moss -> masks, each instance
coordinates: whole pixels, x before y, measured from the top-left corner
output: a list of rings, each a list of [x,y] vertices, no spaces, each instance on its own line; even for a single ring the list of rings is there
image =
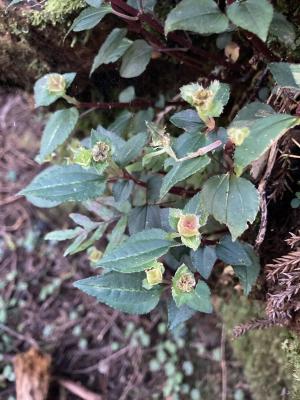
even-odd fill
[[[245,375],[255,400],[277,400],[281,398],[282,394],[292,388],[294,379],[291,375],[290,368],[286,353],[282,347],[290,335],[285,329],[277,328],[263,330],[251,331],[243,336],[231,342],[234,354],[243,367]],[[253,318],[256,318],[262,315],[261,305],[257,302],[251,302],[245,298],[233,298],[229,304],[224,304],[221,308],[221,313],[229,334],[234,326],[248,321]]]
[[[57,0],[48,0],[45,4],[43,10],[35,10],[28,14],[28,17],[31,22],[33,26],[43,27],[49,23],[53,25],[62,24],[66,22],[70,23],[67,18],[80,10],[88,4],[83,0],[63,0],[65,1]]]
[[[290,392],[291,392],[291,400],[298,400],[300,397],[300,344],[299,337],[293,334],[289,334],[291,335],[282,343],[282,348],[285,353],[287,359],[289,364],[290,372],[293,380]]]

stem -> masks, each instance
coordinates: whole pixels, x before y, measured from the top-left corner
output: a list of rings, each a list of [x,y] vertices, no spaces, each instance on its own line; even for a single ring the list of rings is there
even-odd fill
[[[143,181],[140,180],[128,172],[128,171],[124,170],[123,173],[123,177],[114,177],[109,179],[108,182],[113,183],[120,179],[130,180],[132,181],[139,186],[143,187],[147,190],[147,183]],[[175,194],[181,196],[191,197],[198,193],[199,191],[200,190],[187,189],[179,187],[173,186],[169,191],[169,193]]]
[[[147,107],[151,107],[160,108],[155,106],[155,101],[151,100],[143,99],[138,99],[130,102],[81,102],[73,103],[80,109],[87,109],[91,108],[101,110],[124,109],[128,108],[139,109]],[[166,102],[165,106],[179,106],[186,105],[186,102],[182,101],[169,101],[171,102]]]
[[[139,19],[138,15],[137,17],[135,17],[129,16],[121,13],[113,9],[112,8],[112,13],[128,21],[138,21]]]

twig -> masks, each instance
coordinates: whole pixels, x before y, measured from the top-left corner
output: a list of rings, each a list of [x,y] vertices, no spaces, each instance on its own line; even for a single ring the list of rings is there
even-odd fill
[[[57,382],[63,387],[75,395],[79,397],[84,400],[103,400],[102,396],[99,395],[87,389],[80,384],[70,380],[61,378],[56,378]]]
[[[222,395],[221,399],[224,400],[228,399],[227,398],[227,375],[226,356],[225,351],[226,339],[226,335],[225,326],[223,323],[222,327],[221,340],[221,361],[222,381]]]
[[[37,343],[34,339],[30,337],[26,337],[26,336],[17,332],[5,325],[1,323],[0,324],[0,330],[4,331],[5,332],[11,336],[16,338],[22,341],[24,341],[35,347],[38,347]]]

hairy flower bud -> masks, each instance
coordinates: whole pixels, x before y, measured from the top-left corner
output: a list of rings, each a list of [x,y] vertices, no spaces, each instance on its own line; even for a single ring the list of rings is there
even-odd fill
[[[184,273],[181,275],[176,283],[176,288],[183,292],[191,292],[194,288],[196,284],[196,281],[193,274],[189,272],[185,273]]]
[[[233,127],[228,129],[228,135],[231,140],[236,146],[240,146],[244,141],[246,137],[250,134],[250,131],[248,127],[238,128]]]
[[[93,146],[92,151],[92,157],[95,162],[101,162],[106,161],[109,155],[110,150],[110,146],[107,143],[103,142],[98,142]]]
[[[188,214],[184,215],[181,215],[178,222],[177,227],[178,233],[182,236],[187,237],[191,237],[199,235],[199,227],[200,229],[199,219],[196,215],[192,214]]]
[[[66,89],[66,81],[64,77],[62,75],[58,74],[52,74],[48,77],[47,86],[49,92],[54,93],[64,93]]]
[[[147,283],[152,286],[155,285],[162,283],[163,278],[164,268],[163,264],[159,262],[155,262],[151,267],[145,271],[146,273],[146,275]]]

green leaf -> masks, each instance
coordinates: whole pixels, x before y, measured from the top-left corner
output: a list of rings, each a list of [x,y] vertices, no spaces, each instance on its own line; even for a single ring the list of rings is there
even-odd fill
[[[118,115],[116,119],[108,126],[108,130],[118,134],[120,136],[126,135],[126,133],[131,131],[129,127],[131,121],[132,121],[134,114],[131,112],[127,110],[122,110]]]
[[[148,45],[148,43],[144,40],[140,39],[133,42],[133,43],[127,50],[123,56],[121,65],[120,72],[121,77],[126,78],[131,78],[136,77],[142,74],[145,70],[147,66],[150,61],[152,52],[152,47]]]
[[[179,162],[174,163],[172,169],[163,177],[162,186],[160,192],[160,198],[163,198],[168,192],[176,183],[180,182],[194,174],[202,170],[210,163],[210,159],[206,156],[200,157]]]
[[[142,150],[145,146],[147,142],[148,138],[148,135],[144,132],[140,132],[128,140],[122,147],[123,148],[118,148],[118,149],[115,155],[115,159],[118,165],[122,166],[126,166],[127,165],[139,156]]]
[[[137,9],[140,9],[141,3],[144,10],[154,11],[153,10],[155,6],[157,0],[143,0],[142,4],[140,1],[141,0],[128,0],[127,3],[129,5]]]
[[[50,208],[58,206],[61,203],[58,201],[59,202],[55,201],[47,200],[34,196],[30,195],[26,195],[27,201],[28,201],[36,207],[41,208]]]
[[[79,118],[79,114],[76,108],[72,106],[72,108],[65,109],[57,111],[51,115],[44,129],[42,138],[41,142],[40,155],[40,161],[43,162],[45,158],[49,155],[60,145],[67,139],[73,130]]]
[[[268,0],[248,0],[241,2],[237,1],[227,7],[227,14],[230,20],[236,25],[257,35],[261,40],[266,41],[269,29],[273,16],[273,7]]]
[[[228,18],[221,11],[213,0],[182,0],[168,15],[165,24],[165,33],[167,34],[172,31],[177,30],[186,30],[202,34],[209,34],[223,32],[228,28]]]
[[[277,84],[282,87],[287,87],[300,89],[300,64],[293,64],[282,62],[274,62],[269,64],[269,68]]]
[[[120,92],[120,93],[118,98],[119,102],[130,102],[134,100],[136,96],[135,91],[135,90],[134,86],[129,86]]]
[[[132,192],[134,186],[134,182],[133,181],[119,180],[118,181],[114,183],[112,190],[114,198],[116,202],[124,202],[128,200]]]
[[[274,12],[274,15],[270,26],[269,33],[269,34],[274,36],[283,44],[287,47],[291,47],[294,48],[295,46],[296,34],[294,25],[288,21],[286,17],[282,14],[278,12]]]
[[[87,30],[92,28],[96,26],[106,15],[112,11],[112,7],[108,4],[102,4],[99,8],[91,7],[84,9],[74,21],[69,31],[73,30],[73,31],[77,32]]]
[[[234,240],[244,232],[248,226],[247,222],[251,223],[255,220],[259,207],[259,197],[258,192],[253,184],[249,181],[243,178],[234,175],[224,174],[209,178],[203,185],[201,199],[203,208],[218,221],[227,225]]]
[[[88,5],[96,8],[100,7],[103,2],[103,0],[85,0],[85,1]]]
[[[187,109],[174,114],[173,114],[169,121],[174,125],[188,131],[197,129],[198,130],[202,130],[204,126],[202,121],[200,119],[197,112],[195,110],[191,109]]]
[[[62,241],[75,238],[82,230],[83,229],[76,227],[78,228],[73,229],[61,230],[57,230],[50,232],[45,236],[45,240],[56,241]]]
[[[64,255],[64,256],[76,254],[77,253],[85,250],[93,245],[98,240],[103,236],[105,232],[108,225],[107,223],[100,223],[98,227],[88,239],[87,237],[89,232],[85,230],[81,233],[75,241],[65,250]]]
[[[22,195],[31,195],[45,199],[62,203],[66,201],[82,201],[95,198],[103,193],[105,189],[105,181],[95,173],[89,170],[84,169],[76,165],[70,165],[68,166],[53,166],[46,169],[36,176],[28,186],[19,193]]]
[[[252,261],[247,252],[243,243],[238,240],[233,242],[230,235],[225,235],[220,242],[216,247],[216,251],[217,257],[225,263],[229,265],[251,265]]]
[[[86,293],[97,298],[97,300],[106,304],[111,307],[124,312],[134,314],[146,314],[156,307],[159,301],[161,292],[161,289],[158,285],[149,290],[143,288],[142,282],[145,277],[145,273],[137,273],[129,275],[117,273],[118,272],[110,272],[103,275],[92,277],[75,282],[74,286]]]
[[[234,160],[237,171],[241,171],[267,151],[269,147],[283,135],[286,131],[299,123],[300,119],[291,115],[283,114],[276,114],[257,119],[249,128],[250,130],[248,135],[244,140],[241,145],[235,147]],[[244,125],[243,121],[238,122],[239,127],[243,127]],[[230,126],[234,126],[237,124],[233,124]]]
[[[90,75],[100,66],[103,64],[107,64],[116,62],[126,51],[129,47],[131,45],[132,41],[126,38],[125,37],[127,33],[127,29],[114,28],[106,38],[104,42],[101,46],[98,53],[95,57],[93,63],[90,73]]]
[[[167,234],[165,231],[158,229],[148,229],[133,235],[124,243],[110,253],[106,255],[98,262],[97,266],[116,271],[126,273],[138,272],[146,269],[152,261],[167,253],[170,247],[178,245],[178,243],[167,239]]]
[[[204,246],[206,247],[197,248],[199,249],[195,251],[191,251],[191,260],[193,265],[198,272],[206,279],[208,279],[212,271],[214,265],[217,259],[216,250],[215,246]]]
[[[172,298],[168,303],[168,325],[170,330],[174,330],[179,326],[190,319],[190,318],[197,312],[186,305],[180,306],[182,307],[177,307],[176,304]]]
[[[53,93],[48,90],[48,84],[50,76],[60,75],[53,73],[49,73],[37,80],[34,86],[34,93],[35,105],[36,107],[43,106],[47,106],[51,104],[61,97],[63,93]],[[65,80],[67,89],[70,86],[75,78],[76,73],[66,73],[61,75]]]
[[[88,217],[85,215],[78,213],[72,213],[68,215],[72,220],[74,222],[78,225],[82,226],[86,231],[90,231],[96,229],[101,223],[93,221]]]
[[[233,243],[229,235],[226,235],[219,243],[216,248],[218,258],[227,264],[232,265],[232,266],[242,285],[245,293],[247,296],[250,292],[259,274],[260,270],[260,264],[259,259],[251,245],[237,241]]]
[[[122,216],[114,227],[112,231],[108,236],[109,242],[105,249],[105,254],[107,254],[117,247],[123,242],[125,235],[125,231],[127,226],[127,222],[128,220],[127,216]]]
[[[149,229],[154,228],[161,228],[160,214],[160,210],[159,206],[153,205],[146,205],[142,206],[134,207],[131,211],[128,217],[128,227],[130,235]]]

